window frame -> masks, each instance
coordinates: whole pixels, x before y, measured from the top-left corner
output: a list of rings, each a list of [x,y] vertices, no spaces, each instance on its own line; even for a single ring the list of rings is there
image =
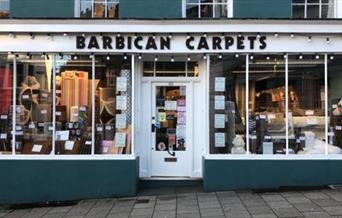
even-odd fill
[[[319,15],[318,19],[329,19],[329,16],[322,18],[322,12],[323,6],[327,6],[329,7],[330,2],[326,3],[323,3],[323,0],[318,0],[318,3],[309,3],[308,0],[302,0],[305,2],[303,3],[293,3],[293,0],[292,1],[291,5],[291,9],[292,15],[291,16],[293,19],[294,6],[304,6],[304,17],[302,18],[297,18],[300,19],[308,19],[308,6],[317,6],[318,4],[319,10]],[[331,18],[335,18],[336,16],[336,0],[332,0],[333,2],[333,17]]]
[[[108,5],[111,5],[116,3],[118,5],[120,4],[120,0],[115,0],[115,2],[111,2],[111,0],[75,0],[75,17],[82,18],[81,15],[81,4],[84,2],[91,3],[92,8],[91,9],[91,17],[88,18],[109,18],[108,15]],[[105,13],[104,17],[94,17],[94,7],[95,3],[103,3],[105,8]],[[116,19],[119,17],[114,17],[112,19]],[[86,18],[83,19],[87,19],[87,16]]]
[[[214,19],[224,18],[222,17],[216,17],[215,10],[215,6],[219,5],[222,6],[226,6],[227,13],[227,17],[225,18],[232,18],[233,16],[233,0],[227,0],[227,2],[226,3],[222,3],[216,2],[219,0],[213,0],[213,2],[211,3],[202,3],[201,0],[195,0],[198,2],[196,3],[190,3],[186,2],[189,0],[182,0],[182,14],[183,18],[191,19],[215,18]],[[202,17],[201,14],[201,6],[203,5],[207,5],[212,6],[212,17]],[[190,5],[198,6],[198,17],[187,17],[187,6]]]

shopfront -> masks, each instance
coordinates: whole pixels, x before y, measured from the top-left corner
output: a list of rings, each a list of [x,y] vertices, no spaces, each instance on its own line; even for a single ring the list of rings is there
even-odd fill
[[[341,183],[342,144],[340,138],[342,131],[340,119],[342,112],[340,81],[342,77],[342,25],[337,21],[297,21],[277,20],[183,21],[179,20],[161,21],[131,20],[114,21],[106,20],[67,20],[9,20],[0,22],[0,75],[1,79],[0,106],[0,168],[5,176],[0,182],[2,194],[0,202],[11,203],[71,200],[86,198],[136,195],[139,179],[150,180],[203,180],[204,190],[229,190],[239,188],[275,188],[287,186],[311,186]]]

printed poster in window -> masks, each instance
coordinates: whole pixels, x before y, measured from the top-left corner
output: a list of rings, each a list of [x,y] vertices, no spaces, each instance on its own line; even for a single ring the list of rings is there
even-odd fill
[[[215,129],[221,128],[225,128],[225,115],[223,114],[215,114]]]
[[[216,77],[215,80],[215,92],[224,92],[225,90],[225,77]]]
[[[126,96],[116,96],[116,109],[119,110],[126,110],[127,108],[127,100]]]
[[[225,147],[225,133],[215,133],[215,147]]]
[[[221,95],[216,95],[215,98],[215,110],[224,110],[225,108],[225,96]]]
[[[123,129],[126,128],[127,122],[127,118],[126,114],[116,114],[116,118],[115,122],[116,122],[115,128],[119,129]]]
[[[186,125],[177,125],[176,128],[176,133],[177,139],[185,139],[186,137]]]
[[[127,78],[125,77],[117,77],[116,86],[117,91],[123,91],[123,92],[127,90]]]
[[[126,133],[116,132],[115,135],[115,146],[118,147],[125,147],[126,143]]]
[[[167,110],[177,110],[177,101],[165,101],[165,105],[164,109]]]
[[[180,106],[186,106],[186,99],[179,99],[177,100],[177,104],[178,108]]]
[[[177,123],[178,124],[186,124],[186,112],[178,112]]]

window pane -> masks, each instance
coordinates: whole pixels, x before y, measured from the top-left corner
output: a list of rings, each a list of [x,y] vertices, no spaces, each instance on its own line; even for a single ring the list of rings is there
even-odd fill
[[[185,77],[186,75],[186,66],[185,62],[177,62],[179,61],[173,62],[165,62],[157,61],[159,62],[155,62],[156,66],[156,76],[159,77]]]
[[[80,7],[80,17],[83,18],[92,18],[92,5],[91,1],[87,1],[81,0]]]
[[[186,8],[186,17],[189,18],[198,18],[199,16],[198,11],[198,7],[200,6],[196,5],[187,5]]]
[[[146,77],[153,77],[154,75],[154,62],[143,62],[143,76]]]
[[[246,154],[245,140],[245,116],[246,112],[245,110],[246,106],[245,81],[246,72],[245,63],[245,57],[236,58],[228,54],[221,59],[217,57],[211,56],[210,71],[210,148],[210,154],[225,154],[229,153],[236,154]]]
[[[201,4],[209,3],[213,3],[213,0],[200,0]]]
[[[319,4],[320,0],[307,0],[308,5],[309,4],[313,3],[314,4]]]
[[[219,5],[214,5],[215,12],[215,16],[216,18],[227,17],[227,5],[225,4],[217,4]]]
[[[12,138],[11,132],[12,130],[12,119],[13,97],[12,95],[13,91],[13,57],[6,54],[0,54],[0,112],[0,140],[1,144],[0,149],[0,154],[12,154],[12,146],[11,142]]]
[[[16,125],[16,152],[24,154],[50,154],[52,147],[52,133],[53,129],[52,116],[52,65],[52,56],[29,55],[21,54],[17,60],[17,92]]]
[[[118,18],[119,4],[115,3],[108,3],[107,6],[107,17],[110,18]]]
[[[186,1],[187,5],[188,3],[197,4],[199,3],[199,0],[188,0]]]
[[[319,6],[317,5],[308,5],[307,8],[307,18],[319,18]]]
[[[0,2],[0,17],[9,17],[10,6],[9,1],[10,0],[3,0],[1,1]]]
[[[295,140],[290,139],[289,144],[290,148],[297,154],[324,154],[325,150],[325,117],[324,103],[325,99],[324,84],[324,58],[317,56],[307,55],[305,56],[289,56],[289,82],[288,86],[289,94],[289,115],[291,119],[289,121],[289,127],[295,136]]]
[[[296,4],[304,4],[305,2],[305,0],[293,0],[293,3]]]
[[[201,5],[201,18],[209,18],[213,17],[213,5]]]
[[[92,62],[88,55],[64,55],[63,57],[57,56],[56,59],[56,125],[56,131],[55,154],[91,154],[91,143],[92,123],[91,114],[92,110],[91,97],[91,82]]]
[[[102,2],[95,2],[94,5],[94,16],[92,17],[97,18],[104,18],[105,16],[105,9],[106,11],[105,4]]]
[[[341,87],[342,77],[341,73],[342,69],[342,55],[336,55],[333,60],[330,55],[328,62],[328,89],[329,87],[328,94],[328,112],[330,123],[329,127],[328,140],[328,154],[342,154],[342,95],[342,89]]]
[[[95,109],[96,139],[95,154],[131,154],[132,144],[131,145],[132,109],[132,88],[131,59],[130,57],[116,56],[111,56],[108,58],[105,56],[96,56],[96,100]]]
[[[302,5],[293,5],[292,8],[292,18],[296,19],[300,19],[305,18],[305,7]]]
[[[286,149],[285,104],[285,62],[283,56],[267,56],[261,55],[259,56],[255,56],[253,60],[250,60],[249,77],[249,107],[250,113],[249,118],[250,152],[254,154],[286,154]]]
[[[197,62],[187,62],[187,76],[190,77],[198,77],[199,75],[199,67]]]

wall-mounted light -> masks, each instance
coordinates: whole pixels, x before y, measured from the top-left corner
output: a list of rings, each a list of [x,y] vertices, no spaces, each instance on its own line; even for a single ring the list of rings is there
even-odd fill
[[[73,60],[77,60],[78,58],[78,56],[77,55],[73,55]]]
[[[94,57],[94,53],[91,53],[89,56],[90,60],[91,59]]]
[[[326,39],[326,43],[329,44],[330,44],[330,38],[328,36]]]
[[[156,35],[154,33],[152,37],[154,38],[152,39],[156,39]]]
[[[278,33],[274,33],[274,37],[278,37],[280,35]]]
[[[33,40],[34,39],[34,35],[35,34],[31,33],[29,34],[31,39]]]
[[[317,53],[315,56],[315,60],[316,58],[317,60],[321,58],[320,57]]]
[[[82,33],[81,36],[84,37],[87,35],[84,33]]]
[[[187,33],[187,39],[191,39],[189,38],[191,37],[189,33]]]
[[[330,60],[334,60],[334,56],[332,54],[329,58]]]
[[[225,33],[221,33],[221,38],[224,39],[225,37]]]
[[[111,55],[107,54],[106,59],[107,60],[109,61],[111,57],[109,56]]]
[[[270,60],[270,56],[268,54],[266,57],[266,60]]]
[[[41,54],[41,58],[44,58],[46,54],[44,52]]]
[[[312,41],[312,36],[308,36],[308,40],[307,38],[308,42],[310,42]]]
[[[68,35],[67,31],[66,33],[65,31],[63,34],[64,37],[67,37]]]
[[[121,37],[121,34],[119,33],[117,33],[117,37]]]
[[[46,59],[49,60],[50,59],[49,55],[46,55]]]
[[[14,38],[16,37],[14,33],[13,32],[9,32],[9,37]]]
[[[158,60],[158,56],[156,55],[154,59],[155,62],[159,61]]]
[[[283,56],[283,57],[285,60],[288,56],[289,55],[285,53]]]
[[[303,55],[300,54],[298,57],[298,59],[302,60],[303,59]]]
[[[222,54],[219,54],[218,57],[218,59],[222,59],[223,58]]]
[[[174,62],[175,61],[174,56],[171,56],[171,62]]]
[[[290,35],[291,38],[294,38],[295,36],[294,32],[293,34],[292,32]]]
[[[203,33],[203,37],[207,38],[205,37],[207,37],[207,33]]]
[[[171,39],[172,37],[172,33],[169,33],[168,38]]]
[[[241,37],[242,35],[242,33],[240,31],[238,34],[238,37]]]
[[[123,57],[125,61],[126,60],[128,59],[128,58],[126,54],[125,53]]]
[[[254,56],[252,55],[250,55],[250,60],[253,60],[254,58]]]
[[[138,57],[139,60],[143,59],[142,58],[142,54],[139,54]]]
[[[187,61],[191,61],[191,58],[188,54],[187,59]]]
[[[260,38],[261,37],[260,33],[257,33],[257,38]]]
[[[238,58],[239,56],[240,55],[236,53],[235,56],[235,58]]]
[[[205,54],[203,54],[203,59],[206,60],[207,59],[207,55]]]

